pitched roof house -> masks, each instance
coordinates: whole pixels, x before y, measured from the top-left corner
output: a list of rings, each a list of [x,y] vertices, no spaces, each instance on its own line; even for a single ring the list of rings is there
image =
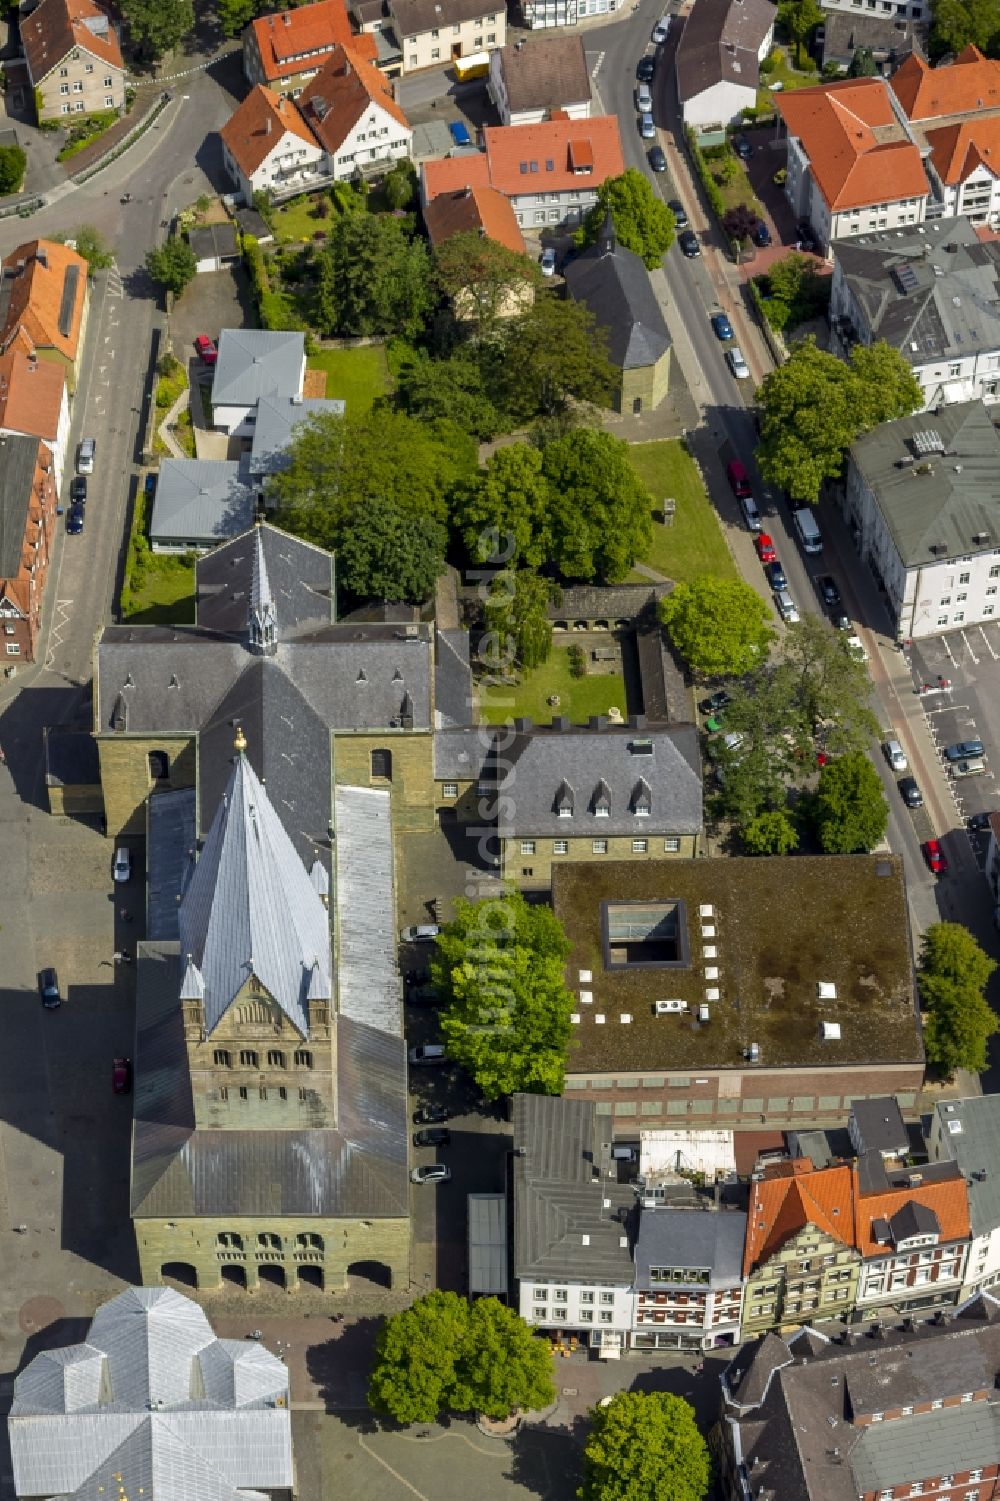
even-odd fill
[[[240,462],[233,460],[204,460],[167,457],[161,461],[149,528],[150,543],[154,552],[186,552],[192,549],[213,547],[221,541],[242,534],[254,519],[255,502],[253,491],[243,483]]]
[[[48,568],[50,564],[57,494],[51,451],[33,435],[0,436],[0,617],[3,621],[4,665],[34,661]]]
[[[25,341],[14,339],[0,356],[0,433],[23,433],[43,440],[53,455],[57,490],[61,487],[62,475],[69,435],[70,419],[65,375],[63,369],[52,361],[41,359],[24,347]]]
[[[520,254],[526,253],[525,242],[508,199],[492,187],[481,184],[470,184],[449,192],[441,192],[424,207],[423,216],[431,244],[437,246],[457,233],[479,233]]]
[[[325,178],[325,152],[312,130],[292,100],[262,85],[255,85],[220,131],[225,165],[231,179],[239,188],[245,203],[251,204],[256,191],[266,191],[276,199],[289,193],[305,191],[318,180]]]
[[[246,329],[223,329],[219,341],[217,362],[214,368],[212,397],[214,425],[228,432],[252,436],[250,419],[260,398],[273,395],[292,397],[302,396],[306,362],[303,333]]]
[[[676,51],[675,72],[684,123],[689,126],[724,125],[737,118],[744,108],[755,106],[759,77],[759,64],[770,51],[777,8],[766,0],[700,0],[687,16]]]
[[[497,0],[388,0],[389,14],[401,54],[402,72],[406,74],[446,62],[458,63],[475,55],[477,59],[490,48],[504,46],[506,39],[506,7]]]
[[[34,240],[20,245],[3,260],[0,278],[0,348],[5,349],[17,338],[23,347],[62,365],[71,394],[74,389],[82,355],[88,308],[87,262],[75,250],[54,241]]]
[[[32,12],[21,17],[20,34],[31,85],[40,100],[40,120],[64,119],[72,113],[85,114],[124,107],[125,98],[125,71],[118,38],[107,12],[89,0],[42,0]]]
[[[933,67],[919,55],[911,55],[891,76],[891,87],[909,119],[919,121],[956,115],[977,110],[1000,110],[1000,61],[987,59],[974,44],[969,44],[948,64]]]
[[[912,55],[894,72],[890,81],[895,96],[908,119],[912,133],[927,156],[928,178],[945,214],[967,214],[974,222],[996,224],[1000,216],[1000,61],[988,59],[971,43],[950,63],[931,68],[920,56]]]
[[[377,170],[409,154],[412,132],[405,114],[393,97],[392,86],[373,66],[350,49],[339,46],[333,50],[318,73],[306,86],[298,103],[303,117],[326,152],[328,173],[336,180],[348,180],[358,171]]]
[[[520,41],[492,50],[490,58],[489,90],[504,126],[539,123],[559,110],[571,119],[586,118],[591,112],[591,82],[582,37],[560,34]]]
[[[306,83],[338,46],[349,46],[360,59],[374,62],[376,51],[373,37],[353,33],[344,0],[317,0],[313,3],[257,18],[243,32],[244,73],[250,84],[264,84],[278,92],[298,97]]]

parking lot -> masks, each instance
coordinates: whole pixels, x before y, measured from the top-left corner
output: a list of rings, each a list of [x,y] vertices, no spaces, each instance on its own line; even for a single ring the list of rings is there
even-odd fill
[[[996,769],[1000,764],[1000,622],[989,623],[914,642],[910,655],[915,687],[921,692],[921,704],[948,779],[959,819],[963,822],[978,813],[1000,808]],[[955,776],[944,753],[946,746],[969,741],[982,741],[985,772],[966,777]]]

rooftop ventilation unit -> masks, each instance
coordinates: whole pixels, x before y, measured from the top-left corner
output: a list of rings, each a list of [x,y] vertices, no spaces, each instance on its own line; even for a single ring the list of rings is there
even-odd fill
[[[592,971],[589,969],[581,969],[579,972],[579,982],[583,985],[592,981]]]
[[[841,1040],[841,1027],[839,1023],[827,1022],[821,1022],[821,1039],[824,1041],[837,1041]]]
[[[578,1025],[581,1023],[581,1014],[577,1012],[571,1013],[570,1018],[571,1024]]]
[[[703,958],[707,960],[713,960],[717,958],[717,948],[713,945],[707,944],[703,946]]]
[[[837,991],[835,983],[820,981],[817,984],[817,991],[818,999],[822,1001],[834,1001],[837,997]]]
[[[718,987],[710,986],[705,989],[705,1000],[710,1002],[713,1001],[719,1001],[720,997],[720,990]]]
[[[709,904],[703,904],[699,906],[699,917],[704,920],[710,920],[714,919],[715,914],[713,905]]]
[[[989,541],[989,532],[980,531],[973,535],[973,542],[978,545],[984,544]]]
[[[717,966],[707,966],[704,971],[704,977],[706,981],[716,981],[719,977],[719,970]]]
[[[755,1042],[751,1042],[749,1046],[744,1052],[744,1056],[747,1061],[754,1063],[759,1062],[760,1056],[759,1045]]]
[[[961,1120],[949,1120],[947,1123],[949,1133],[955,1135],[962,1134],[963,1128]]]
[[[593,993],[589,990],[581,990],[579,994],[579,999],[582,1004],[593,1004]]]
[[[915,432],[912,436],[911,442],[916,453],[921,456],[944,453],[944,444],[939,433],[935,430],[928,429]]]
[[[605,1014],[601,1013],[596,1013],[594,1017],[594,1021],[596,1025],[604,1025],[606,1020]]]
[[[702,1023],[708,1023],[710,1020],[710,1008],[706,1003],[701,1003],[698,1009],[698,1020]]]
[[[622,1013],[619,1018],[620,1024],[631,1024],[633,1018],[631,1013]]]
[[[656,1015],[681,1014],[687,1011],[687,1004],[684,1000],[678,999],[665,999],[663,1000],[657,1000],[654,1007]]]

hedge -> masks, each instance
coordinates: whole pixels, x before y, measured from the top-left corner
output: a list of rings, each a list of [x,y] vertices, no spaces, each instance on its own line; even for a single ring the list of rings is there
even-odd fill
[[[720,224],[725,211],[725,206],[721,192],[712,175],[693,128],[687,127],[685,133],[689,149],[696,171],[714,215]]]

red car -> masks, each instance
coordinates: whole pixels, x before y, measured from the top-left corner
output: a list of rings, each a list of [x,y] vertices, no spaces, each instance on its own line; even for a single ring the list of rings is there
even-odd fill
[[[945,874],[948,868],[945,856],[937,839],[929,839],[922,846],[922,850],[927,863],[932,873],[937,874]]]
[[[757,535],[755,539],[755,545],[760,561],[765,564],[777,561],[776,549],[772,539],[765,531]]]
[[[132,1077],[132,1067],[131,1060],[126,1057],[115,1057],[113,1061],[112,1080],[113,1093],[117,1095],[125,1095],[131,1091]]]
[[[218,354],[215,343],[205,334],[199,334],[194,341],[195,348],[201,359],[208,365],[213,365],[217,362]]]

